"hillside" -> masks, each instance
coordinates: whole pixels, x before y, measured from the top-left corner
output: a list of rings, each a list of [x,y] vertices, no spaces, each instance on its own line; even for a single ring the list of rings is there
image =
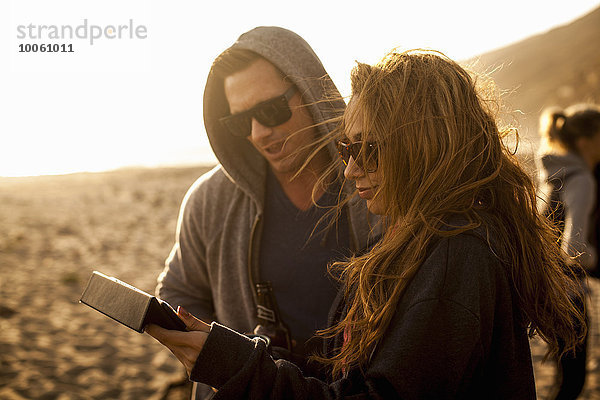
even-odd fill
[[[600,7],[588,14],[573,22],[500,49],[487,53],[466,62],[474,64],[474,70],[490,72],[500,89],[509,92],[503,99],[510,110],[520,110],[523,115],[516,113],[523,138],[537,146],[538,138],[538,119],[541,111],[548,106],[558,106],[563,107],[580,102],[591,102],[600,103]]]

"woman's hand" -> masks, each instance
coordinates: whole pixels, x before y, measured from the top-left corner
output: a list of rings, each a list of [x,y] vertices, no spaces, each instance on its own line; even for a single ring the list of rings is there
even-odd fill
[[[153,324],[148,325],[145,330],[150,335],[169,349],[184,366],[189,376],[210,331],[210,326],[187,312],[184,308],[178,307],[177,312],[178,316],[187,326],[188,332],[172,330],[168,330]]]

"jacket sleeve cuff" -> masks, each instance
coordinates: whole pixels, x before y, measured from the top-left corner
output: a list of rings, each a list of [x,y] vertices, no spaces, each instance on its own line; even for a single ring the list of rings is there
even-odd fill
[[[190,374],[190,380],[207,384],[218,389],[222,386],[232,377],[241,370],[257,346],[260,346],[263,341],[260,339],[251,339],[246,336],[217,323],[214,321],[211,325],[211,330]]]

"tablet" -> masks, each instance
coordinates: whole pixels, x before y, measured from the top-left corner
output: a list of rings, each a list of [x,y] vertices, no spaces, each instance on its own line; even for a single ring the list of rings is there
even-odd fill
[[[100,312],[118,322],[138,332],[143,333],[145,328],[149,324],[155,324],[167,329],[173,330],[186,331],[186,325],[167,302],[145,292],[117,279],[103,274],[94,270],[81,297],[80,302]]]

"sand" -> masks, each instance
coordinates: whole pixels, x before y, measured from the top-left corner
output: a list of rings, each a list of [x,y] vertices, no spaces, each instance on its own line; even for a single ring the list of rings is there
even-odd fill
[[[179,206],[187,189],[207,168],[190,167],[186,168],[129,169],[103,173],[25,178],[1,178],[0,186],[0,399],[186,399],[189,385],[167,390],[169,383],[182,381],[183,369],[171,353],[147,335],[136,333],[77,302],[92,271],[96,269],[152,293],[157,277],[172,246]],[[600,285],[592,281],[593,336],[590,345],[589,377],[583,399],[600,399],[600,370],[598,363],[599,334],[597,308]],[[543,344],[533,339],[532,344],[539,398],[544,399],[554,373],[551,363],[540,364]]]
[[[121,279],[148,292],[153,292],[156,280],[173,243],[178,209],[186,190],[206,168],[196,168],[124,170],[105,173],[0,180],[0,347],[0,399],[126,399],[159,398],[169,382],[182,376],[183,368],[169,352],[149,336],[130,330],[77,302],[92,271],[98,270]]]

